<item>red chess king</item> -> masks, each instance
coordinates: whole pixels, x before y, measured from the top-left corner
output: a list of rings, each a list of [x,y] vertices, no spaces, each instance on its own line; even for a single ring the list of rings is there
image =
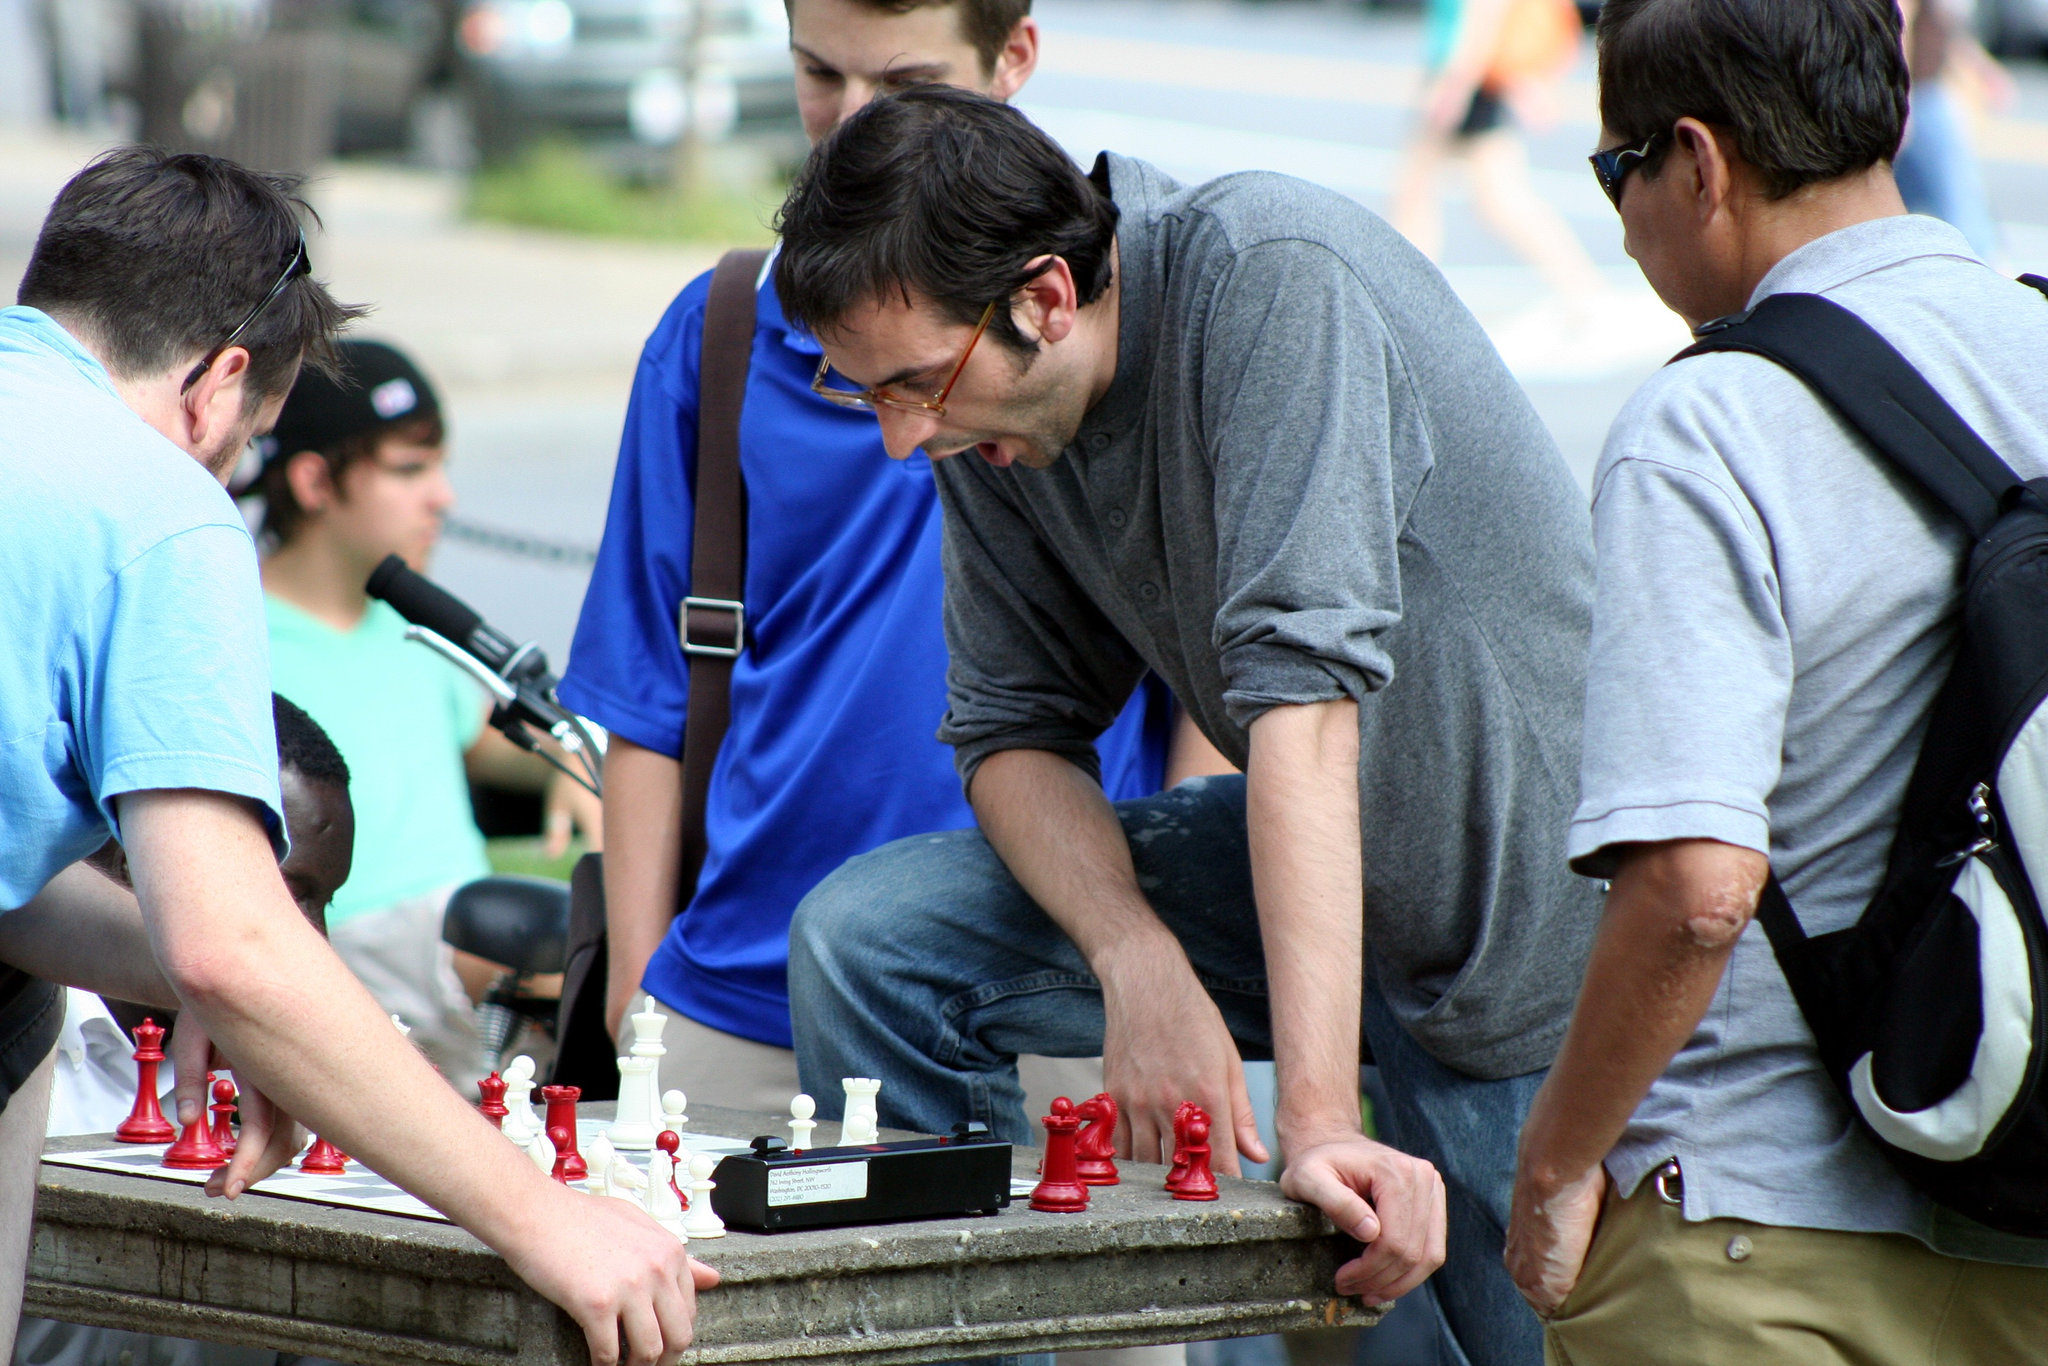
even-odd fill
[[[546,1104],[545,1124],[552,1142],[554,1138],[553,1130],[558,1127],[566,1129],[568,1137],[566,1145],[557,1143],[558,1151],[563,1158],[562,1169],[570,1181],[584,1180],[588,1174],[587,1165],[577,1148],[577,1104],[580,1099],[580,1088],[575,1086],[547,1086],[540,1089]]]
[[[1030,1208],[1043,1212],[1070,1213],[1083,1212],[1089,1207],[1089,1189],[1079,1180],[1076,1168],[1076,1136],[1081,1122],[1070,1099],[1061,1096],[1052,1103],[1052,1114],[1041,1120],[1048,1136],[1042,1165],[1042,1178],[1030,1197]]]
[[[494,1071],[478,1083],[480,1098],[479,1110],[494,1126],[502,1128],[502,1121],[510,1114],[504,1100],[509,1085],[498,1072]]]
[[[1083,1184],[1091,1186],[1120,1185],[1120,1176],[1113,1160],[1115,1132],[1119,1116],[1119,1107],[1110,1093],[1101,1093],[1078,1105],[1075,1114],[1088,1125],[1080,1131],[1076,1144],[1078,1178]]]
[[[166,1030],[155,1024],[152,1018],[146,1018],[135,1030],[137,1046],[133,1056],[138,1066],[137,1094],[130,1114],[115,1130],[117,1141],[132,1143],[169,1143],[176,1135],[176,1131],[161,1111],[158,1092],[158,1069],[165,1057],[161,1047]]]

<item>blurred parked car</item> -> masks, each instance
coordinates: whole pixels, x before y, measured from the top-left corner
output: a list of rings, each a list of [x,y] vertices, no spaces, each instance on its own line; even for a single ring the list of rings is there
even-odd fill
[[[1984,45],[1994,53],[2013,56],[2040,55],[2048,46],[2048,0],[1977,0],[1977,22]]]
[[[626,141],[652,150],[676,143],[694,118],[700,138],[714,142],[735,130],[779,130],[798,126],[782,0],[467,0],[456,29],[461,81],[468,94],[480,149],[486,157],[503,157],[554,131],[597,141]],[[689,75],[694,45],[695,95],[691,99]]]

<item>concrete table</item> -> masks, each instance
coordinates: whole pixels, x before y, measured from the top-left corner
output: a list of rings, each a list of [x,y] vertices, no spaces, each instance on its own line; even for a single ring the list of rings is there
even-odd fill
[[[1221,1178],[1217,1203],[1176,1202],[1162,1192],[1163,1168],[1125,1162],[1122,1186],[1094,1189],[1091,1211],[1077,1215],[1036,1214],[1021,1197],[997,1216],[702,1239],[691,1250],[722,1273],[723,1285],[702,1295],[690,1363],[912,1363],[1017,1352],[1197,1340],[1375,1320],[1376,1315],[1332,1294],[1333,1274],[1350,1247],[1316,1210],[1282,1199],[1275,1185]],[[194,1185],[44,1164],[25,1311],[70,1321],[270,1348],[380,1366],[579,1366],[588,1353],[575,1322],[522,1284],[496,1255],[454,1225],[249,1194],[232,1203],[208,1198]],[[704,1108],[690,1127],[740,1138],[781,1131],[784,1117]],[[52,1140],[51,1151],[107,1147],[101,1137]],[[1017,1175],[1034,1170],[1037,1150],[1017,1149]]]

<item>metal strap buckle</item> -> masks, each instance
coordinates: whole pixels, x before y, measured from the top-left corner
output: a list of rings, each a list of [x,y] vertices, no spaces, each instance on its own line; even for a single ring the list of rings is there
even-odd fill
[[[679,615],[679,637],[682,649],[687,655],[735,659],[742,653],[746,644],[744,603],[736,600],[685,596]],[[699,611],[726,612],[732,615],[730,644],[712,643],[693,640],[691,634],[692,614]]]

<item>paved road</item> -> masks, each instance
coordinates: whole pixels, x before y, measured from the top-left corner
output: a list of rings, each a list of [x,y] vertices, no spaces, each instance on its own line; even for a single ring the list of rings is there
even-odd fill
[[[601,531],[614,448],[638,346],[676,290],[713,259],[709,250],[599,243],[461,223],[455,183],[391,167],[342,166],[314,190],[327,230],[314,242],[314,261],[344,297],[378,305],[364,331],[406,342],[444,382],[453,420],[454,470],[463,518],[571,549],[593,547]],[[1046,37],[1043,65],[1023,104],[1084,161],[1102,146],[1146,158],[1189,180],[1247,168],[1277,169],[1323,182],[1383,210],[1416,91],[1420,30],[1414,14],[1307,0],[1038,0]],[[1563,344],[1537,279],[1465,214],[1455,181],[1443,267],[1521,378],[1576,473],[1587,477],[1610,419],[1631,390],[1685,339],[1682,327],[1656,303],[1621,250],[1619,225],[1582,161],[1596,134],[1589,53],[1566,90],[1558,124],[1529,137],[1537,187],[1568,219],[1616,289],[1618,302],[1596,337]],[[538,638],[557,661],[563,660],[587,572],[576,557],[543,561],[452,539],[435,572],[510,633]],[[2018,101],[1982,129],[1987,171],[2010,268],[2048,269],[2048,68],[2020,69]],[[86,141],[0,133],[0,274],[17,275],[48,196],[92,149]]]

